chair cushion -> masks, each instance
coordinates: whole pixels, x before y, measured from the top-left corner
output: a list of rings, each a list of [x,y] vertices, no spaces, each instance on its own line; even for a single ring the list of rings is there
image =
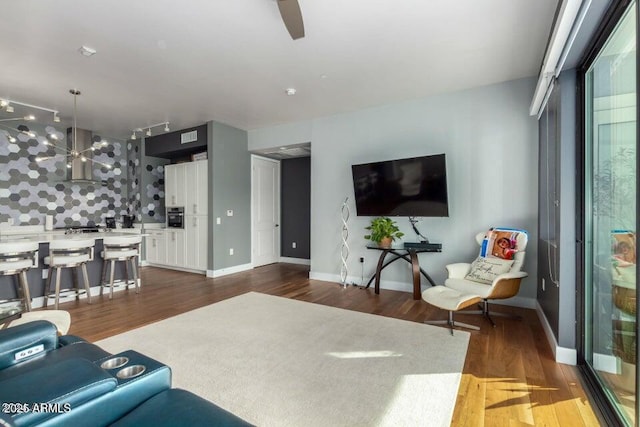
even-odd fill
[[[508,260],[496,258],[488,258],[478,257],[472,264],[469,272],[464,279],[490,285],[498,275],[509,272],[514,262],[513,260]]]
[[[101,252],[101,257],[108,260],[113,259],[128,258],[136,256],[139,256],[139,251],[136,249],[128,249],[126,250],[109,250]]]

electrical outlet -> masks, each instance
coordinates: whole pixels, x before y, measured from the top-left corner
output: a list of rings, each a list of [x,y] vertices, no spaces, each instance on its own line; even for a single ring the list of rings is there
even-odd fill
[[[292,242],[292,248],[296,249],[295,248],[297,247],[297,243],[296,242]]]
[[[365,259],[364,257],[360,257],[359,259],[360,263],[364,263]]]
[[[545,279],[546,278],[542,278],[542,291],[545,291],[545,285],[546,287]]]
[[[232,217],[233,215],[233,210],[227,210],[227,216]]]
[[[231,248],[229,250],[229,255],[234,255],[234,250],[235,249]]]

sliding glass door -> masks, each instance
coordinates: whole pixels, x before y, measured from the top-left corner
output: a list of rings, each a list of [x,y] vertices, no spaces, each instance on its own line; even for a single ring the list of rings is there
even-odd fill
[[[626,425],[638,425],[637,382],[637,322],[636,299],[637,292],[636,233],[637,168],[636,53],[636,3],[634,0],[626,9],[584,74],[585,127],[584,166],[584,299],[584,358],[603,395],[620,420]]]

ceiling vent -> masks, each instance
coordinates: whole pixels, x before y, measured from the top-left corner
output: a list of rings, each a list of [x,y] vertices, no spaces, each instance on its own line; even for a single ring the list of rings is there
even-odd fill
[[[181,144],[184,144],[193,142],[197,141],[198,137],[197,134],[197,130],[192,130],[194,131],[183,133],[181,135]]]

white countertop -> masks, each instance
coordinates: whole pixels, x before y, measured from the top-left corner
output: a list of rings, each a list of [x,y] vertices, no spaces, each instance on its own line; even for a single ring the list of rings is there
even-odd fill
[[[111,236],[115,237],[128,236],[132,234],[141,234],[143,237],[147,235],[141,233],[141,229],[127,229],[131,231],[122,232],[122,230],[107,232],[64,234],[64,230],[48,232],[22,234],[0,235],[0,243],[11,242],[29,242],[48,243],[57,240],[83,240],[92,238],[96,240],[100,240],[106,236]]]

